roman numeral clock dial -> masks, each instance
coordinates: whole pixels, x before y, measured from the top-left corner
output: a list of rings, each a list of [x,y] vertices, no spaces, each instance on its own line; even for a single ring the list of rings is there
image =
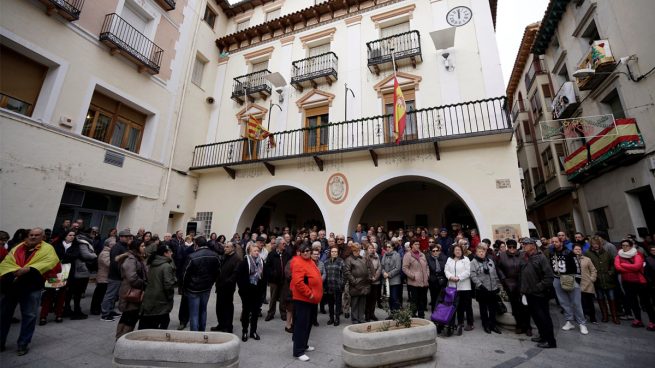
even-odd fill
[[[472,12],[470,8],[463,6],[459,6],[450,10],[446,15],[446,19],[449,25],[456,27],[462,26],[466,24],[471,20],[472,16]]]

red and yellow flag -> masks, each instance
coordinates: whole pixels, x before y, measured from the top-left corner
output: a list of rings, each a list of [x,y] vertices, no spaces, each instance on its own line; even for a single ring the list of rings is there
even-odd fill
[[[252,115],[249,115],[248,121],[246,125],[246,138],[251,140],[255,140],[260,141],[266,138],[270,135],[270,132],[263,127],[260,120],[259,120]]]
[[[404,97],[401,89],[395,76],[394,77],[394,111],[393,115],[394,121],[394,129],[393,131],[396,144],[399,144],[402,137],[403,137],[406,124],[406,105]]]

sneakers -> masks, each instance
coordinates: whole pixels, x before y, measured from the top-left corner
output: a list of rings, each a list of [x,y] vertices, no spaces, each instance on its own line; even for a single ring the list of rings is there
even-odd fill
[[[304,354],[296,358],[299,360],[303,362],[306,362],[310,360],[310,358],[306,355]]]
[[[643,321],[637,320],[636,319],[632,321],[631,326],[635,328],[639,328],[644,327]]]
[[[565,325],[562,328],[562,330],[568,331],[573,329],[576,327],[569,321],[567,321]]]
[[[113,322],[115,320],[113,316],[109,315],[110,316],[103,316],[99,319],[102,321],[107,322]]]
[[[309,346],[308,346],[305,351],[306,352],[310,352],[315,351],[315,347]]]
[[[581,334],[586,335],[589,333],[588,329],[587,329],[586,325],[579,325]]]

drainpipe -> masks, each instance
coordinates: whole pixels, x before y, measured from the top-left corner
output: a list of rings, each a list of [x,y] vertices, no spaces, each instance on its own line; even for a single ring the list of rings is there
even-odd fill
[[[175,154],[178,135],[183,113],[184,103],[188,85],[187,81],[194,63],[195,55],[194,51],[197,43],[197,35],[199,27],[202,21],[199,15],[199,10],[202,9],[202,5],[205,1],[198,1],[199,5],[195,12],[197,21],[194,32],[192,35],[193,37],[187,68],[184,75],[184,79],[182,80],[183,86],[178,106],[178,114],[176,120],[172,146],[166,177],[165,187],[163,197],[163,205],[167,203],[170,180],[172,170],[172,166]]]

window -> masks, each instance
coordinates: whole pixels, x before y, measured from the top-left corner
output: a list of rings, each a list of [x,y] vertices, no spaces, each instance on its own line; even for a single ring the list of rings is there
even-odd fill
[[[545,172],[545,179],[547,180],[551,178],[555,173],[555,168],[554,164],[552,151],[550,147],[550,146],[544,150],[541,154]]]
[[[204,70],[206,63],[203,59],[198,56],[197,56],[195,60],[195,62],[191,79],[192,82],[199,87],[202,87],[202,81]]]
[[[319,46],[310,47],[308,51],[309,53],[309,57],[311,57],[319,55],[326,53],[330,51],[330,43],[325,43],[327,44],[317,45]]]
[[[607,232],[609,229],[609,222],[607,218],[606,211],[605,212],[606,207],[602,207],[591,211],[590,210],[591,216],[597,231],[603,231]]]
[[[275,19],[279,17],[281,13],[281,8],[278,9],[270,11],[265,14],[265,21],[269,21],[273,19]]]
[[[137,153],[139,150],[147,116],[146,115],[122,103],[100,93],[94,92],[89,109],[87,113],[82,131],[82,135]]]
[[[252,64],[251,72],[255,72],[262,71],[268,69],[268,60],[264,60],[266,61],[263,61],[255,63]]]
[[[606,106],[605,110],[609,110],[609,113],[613,114],[615,119],[622,119],[626,117],[623,106],[622,106],[620,98],[618,94],[617,90],[614,90],[608,94],[601,102]]]
[[[565,66],[567,65],[563,65],[559,72],[557,74],[558,78],[562,85],[565,81],[566,82],[570,81],[570,79],[567,67]]]
[[[541,112],[541,104],[539,98],[538,93],[534,93],[530,99],[532,110],[533,112],[537,112],[537,111]]]
[[[42,87],[45,78],[49,68],[3,45],[0,45],[0,107],[28,116],[31,116],[34,107]]]
[[[567,155],[566,156],[565,146],[561,143],[555,143],[555,151],[557,156],[557,160],[559,165],[559,172],[562,173],[564,172],[564,161]]]
[[[216,16],[216,12],[215,12],[208,6],[206,6],[205,11],[203,18],[204,21],[213,29],[215,24]]]
[[[196,221],[205,223],[204,224],[204,232],[202,233],[198,233],[195,235],[202,235],[206,237],[208,239],[211,233],[211,225],[213,216],[213,212],[197,212]]]
[[[546,110],[548,111],[552,111],[552,95],[551,91],[550,86],[549,84],[543,84],[542,86],[541,84],[542,90],[542,91],[546,105]]]
[[[142,34],[147,37],[148,26],[151,19],[149,18],[141,11],[134,5],[126,1],[121,13],[121,17],[129,24]]]
[[[529,121],[525,120],[520,124],[522,125],[525,137],[525,142],[532,142],[532,137],[530,128]]]
[[[244,30],[248,28],[249,26],[249,19],[238,23],[237,22],[236,32],[239,32]]]
[[[524,176],[524,189],[526,194],[531,194],[533,191],[532,185],[532,181],[529,174],[529,170],[524,170],[523,174]]]
[[[408,21],[394,25],[382,28],[381,29],[381,37],[383,38],[388,37],[402,33],[410,31],[410,27],[409,21]]]
[[[531,168],[531,170],[533,182],[537,182],[537,183],[542,181],[542,177],[541,172],[538,168],[534,167],[536,168]]]
[[[305,132],[304,146],[305,152],[316,152],[326,150],[328,147],[329,132],[327,127],[321,127],[329,123],[329,105],[315,108],[305,110],[305,128],[309,128],[309,130]]]
[[[406,125],[404,133],[404,140],[418,139],[418,132],[416,118],[414,111],[416,110],[415,97],[415,91],[413,90],[404,90],[403,95],[405,99],[406,109]],[[388,115],[384,129],[386,143],[395,142],[394,133],[394,123],[393,114],[394,110],[393,101],[393,93],[384,94],[384,110],[385,115]]]
[[[596,24],[594,20],[593,19],[582,34],[581,37],[586,39],[590,45],[596,40],[600,40],[600,37]]]

